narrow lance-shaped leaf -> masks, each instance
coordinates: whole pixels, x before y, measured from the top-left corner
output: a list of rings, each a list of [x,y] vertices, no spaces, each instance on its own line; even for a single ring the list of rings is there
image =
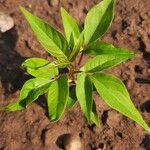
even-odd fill
[[[77,40],[77,41],[74,46],[72,51],[69,57],[69,60],[72,61],[74,60],[80,51],[83,47],[84,41],[84,32],[82,31],[78,39]]]
[[[56,121],[59,120],[63,113],[65,109],[67,102],[69,94],[69,91],[68,80],[66,76],[60,76],[58,79],[53,82],[52,83],[49,88],[48,95],[48,108],[49,116],[52,121]]]
[[[145,130],[150,131],[150,129],[143,119],[139,112],[138,111],[135,107],[131,100],[124,84],[120,80],[115,77],[111,75],[109,75],[102,73],[97,73],[91,76],[90,75],[91,80],[94,84],[97,90],[97,91],[103,99],[109,106],[118,111],[126,116],[130,118],[136,122],[145,129]]]
[[[128,59],[134,57],[134,53],[126,53],[128,54],[123,55],[125,54],[110,54],[99,55],[87,61],[87,63],[80,69],[81,71],[90,72],[98,72],[106,69],[111,68],[114,66],[115,66]]]
[[[91,121],[97,125],[98,127],[100,122],[99,118],[98,113],[97,115],[96,105],[93,99],[92,109],[91,114]]]
[[[44,59],[40,58],[30,58],[26,60],[22,63],[22,65],[23,67],[27,69],[27,72],[31,75],[35,77],[48,78],[52,78],[57,75],[58,75],[58,68],[54,62],[50,63],[50,62]]]
[[[97,116],[96,114],[95,103],[93,103],[92,92],[92,84],[90,80],[83,71],[82,73],[80,73],[77,77],[76,90],[76,94],[80,105],[82,110],[88,121],[90,123],[94,122],[94,123],[98,125],[99,121]]]
[[[20,104],[18,100],[17,102],[11,103],[6,106],[2,107],[0,107],[0,110],[11,111],[16,111],[21,110],[25,108],[25,105]]]
[[[75,88],[76,90],[75,86],[71,86],[69,89],[69,96],[67,102],[66,108],[69,110],[71,110],[76,103],[77,101],[76,92]]]
[[[67,57],[70,53],[67,42],[61,33],[60,33],[55,29],[47,23],[42,20],[39,18],[33,15],[28,11],[25,8],[21,7],[20,8],[26,19],[30,25],[36,36],[41,44],[50,54],[58,59],[62,62],[66,62],[68,61]]]
[[[118,48],[112,45],[112,44],[101,42],[103,41],[98,41],[91,43],[87,48],[87,49],[81,52],[84,54],[97,55],[101,55],[105,54],[109,55],[107,54],[114,54],[129,55],[134,55],[134,52],[129,50],[125,48]]]
[[[89,79],[87,78],[86,73],[82,72],[83,73],[79,73],[77,77],[76,90],[76,94],[80,105],[82,110],[88,121],[90,124],[90,116],[92,108],[92,100],[93,102],[92,95],[92,85]]]
[[[23,86],[20,92],[20,96],[18,101],[9,105],[5,107],[5,110],[9,111],[13,111],[20,110],[26,107],[34,101],[41,95],[42,95],[47,92],[50,85],[52,81],[52,80],[44,78],[33,78],[35,79],[31,79],[26,82]]]
[[[92,8],[88,13],[85,19],[84,36],[85,39],[84,44],[87,45],[92,42],[94,41],[103,35],[108,29],[111,24],[112,20],[113,20],[114,12],[114,8],[115,0],[104,0],[97,5]]]
[[[70,15],[64,8],[61,8],[61,13],[63,24],[64,29],[66,37],[68,42],[72,49],[77,40],[80,34],[80,30],[78,26],[77,21],[71,16]]]

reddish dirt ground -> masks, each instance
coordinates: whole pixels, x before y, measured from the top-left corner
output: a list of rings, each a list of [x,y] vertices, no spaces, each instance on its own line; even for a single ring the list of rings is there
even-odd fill
[[[94,150],[98,149],[109,150],[150,150],[150,135],[134,122],[118,113],[110,108],[95,94],[95,98],[99,115],[101,119],[101,126],[98,128],[93,125],[89,127],[78,105],[76,105],[72,111],[66,112],[59,122],[55,123],[50,122],[47,116],[47,108],[44,96],[40,97],[37,102],[34,103],[25,110],[11,113],[0,111],[0,150],[55,150],[63,149],[63,141],[61,137],[66,134],[79,135],[84,146],[84,150]],[[60,19],[59,10],[60,6],[65,7],[80,23],[82,25],[86,13],[93,5],[99,2],[99,0],[89,1],[91,0],[54,0],[50,1],[46,0],[0,0],[0,10],[11,16],[15,22],[15,27],[9,31],[1,35],[0,40],[0,105],[2,106],[14,101],[18,98],[20,90],[24,82],[30,77],[20,68],[20,64],[28,57],[37,57],[48,58],[47,54],[39,44],[33,34],[20,12],[17,6],[21,5],[25,7],[35,14],[48,21],[62,31],[62,25]],[[118,0],[116,8],[115,18],[112,26],[108,32],[103,38],[103,41],[111,42],[117,46],[125,47],[133,50],[141,56],[128,61],[109,71],[111,73],[122,79],[126,85],[134,103],[148,124],[150,125],[150,4],[150,0]]]

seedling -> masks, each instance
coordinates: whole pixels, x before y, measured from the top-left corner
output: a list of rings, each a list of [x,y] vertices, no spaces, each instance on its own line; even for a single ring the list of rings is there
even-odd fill
[[[95,89],[105,102],[111,107],[136,122],[146,130],[150,132],[150,129],[132,102],[125,86],[117,77],[107,74],[104,71],[117,65],[128,59],[132,58],[135,56],[133,52],[123,48],[118,48],[110,44],[102,42],[100,38],[105,34],[112,22],[114,15],[115,0],[103,0],[91,9],[86,16],[83,29],[79,27],[76,20],[71,16],[68,13],[64,8],[61,8],[61,14],[65,33],[65,37],[53,27],[39,18],[33,15],[24,8],[20,7],[21,10],[31,27],[40,43],[53,58],[53,62],[40,58],[28,58],[22,65],[33,78],[25,82],[21,90],[19,100],[16,102],[5,107],[4,110],[13,111],[20,110],[26,108],[41,95],[47,93],[47,100],[49,117],[51,121],[58,121],[61,117],[65,109],[69,110],[74,106],[76,102],[79,102],[82,111],[87,119],[89,124],[93,123],[99,126],[99,118],[97,114],[95,103],[92,96],[93,89]],[[89,55],[90,57],[84,64],[83,66],[79,67],[83,55]]]

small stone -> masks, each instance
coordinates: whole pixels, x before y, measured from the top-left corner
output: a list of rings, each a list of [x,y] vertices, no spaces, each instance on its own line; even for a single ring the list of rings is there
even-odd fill
[[[48,3],[51,3],[52,6],[58,6],[59,4],[59,0],[53,0]]]
[[[13,29],[14,23],[14,22],[12,18],[8,15],[7,15],[2,12],[0,12],[0,32],[5,32],[11,29],[12,27]]]
[[[83,146],[80,138],[78,135],[74,135],[70,134],[69,135],[65,137],[64,142],[64,144],[65,150],[83,150]]]

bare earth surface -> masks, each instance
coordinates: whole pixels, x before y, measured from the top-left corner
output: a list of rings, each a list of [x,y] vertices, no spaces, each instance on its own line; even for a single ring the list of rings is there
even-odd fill
[[[94,150],[98,149],[109,150],[150,150],[150,135],[135,123],[110,108],[95,94],[95,98],[99,115],[101,119],[101,126],[98,128],[93,125],[89,126],[81,112],[80,108],[77,104],[72,111],[66,112],[62,119],[57,123],[51,123],[47,116],[47,107],[45,97],[40,97],[38,101],[30,106],[25,110],[11,113],[0,111],[0,150],[56,150],[63,149],[64,141],[68,134],[79,136],[84,147],[83,150]],[[59,10],[60,6],[65,7],[80,23],[82,25],[86,13],[93,5],[99,2],[99,0],[59,0],[61,1],[55,0],[50,1],[46,0],[0,0],[0,11],[10,15],[14,19],[15,27],[9,31],[1,35],[0,40],[0,107],[14,101],[18,98],[20,90],[24,82],[30,77],[20,68],[20,64],[28,57],[38,57],[47,58],[48,55],[39,44],[35,38],[31,30],[25,21],[18,8],[20,4],[35,14],[51,23],[62,31],[62,26],[60,20]],[[115,18],[112,26],[103,39],[103,40],[114,44],[121,47],[126,47],[133,50],[140,55],[138,57],[128,61],[109,71],[123,80],[127,87],[133,101],[135,105],[150,126],[150,0],[118,0],[116,8]]]

